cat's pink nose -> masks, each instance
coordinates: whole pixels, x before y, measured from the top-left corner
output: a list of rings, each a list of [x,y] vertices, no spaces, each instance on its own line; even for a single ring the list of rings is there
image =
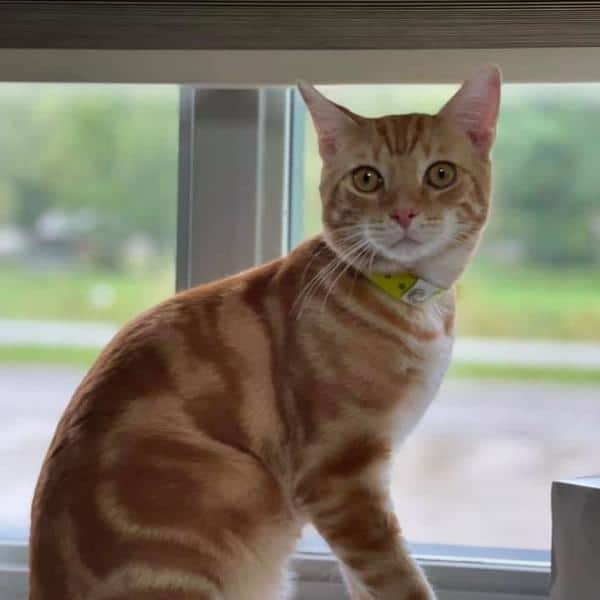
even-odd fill
[[[408,228],[411,224],[413,220],[419,213],[418,209],[411,207],[407,208],[400,209],[391,214],[391,217],[397,222],[404,228]]]

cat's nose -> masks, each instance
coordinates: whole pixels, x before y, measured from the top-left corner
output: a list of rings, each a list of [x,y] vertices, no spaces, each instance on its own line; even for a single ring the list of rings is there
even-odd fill
[[[408,228],[411,224],[413,220],[419,213],[417,209],[413,207],[409,207],[396,210],[390,216],[404,228]]]

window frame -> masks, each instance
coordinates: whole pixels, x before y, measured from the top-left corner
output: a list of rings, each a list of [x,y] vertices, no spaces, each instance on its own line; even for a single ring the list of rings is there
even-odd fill
[[[289,164],[289,144],[292,108],[290,90],[286,88],[248,88],[232,90],[219,90],[201,86],[182,86],[180,108],[179,183],[176,284],[178,290],[229,275],[281,256],[288,248]],[[230,169],[228,162],[231,151],[244,160],[244,168]],[[206,202],[207,198],[219,198],[218,202]],[[223,240],[227,240],[227,247],[223,247]]]
[[[25,600],[27,597],[28,583],[28,545],[24,542],[0,541],[0,598],[8,600]]]
[[[302,200],[304,107],[296,92],[288,88],[246,88],[239,90],[221,90],[198,86],[182,86],[180,100],[179,177],[176,277],[179,290],[279,257],[302,238],[298,218]],[[458,554],[456,548],[431,545],[413,545],[413,554],[427,573],[441,600],[539,600],[548,598],[551,582],[549,561],[543,556],[535,561],[526,550],[503,551],[492,548],[465,548]],[[298,600],[328,600],[345,596],[336,558],[323,547],[297,551],[292,560],[292,569],[296,573]],[[0,598],[26,598],[28,565],[27,542],[0,542]],[[247,169],[228,171],[225,151],[233,142],[248,161]],[[227,252],[215,254],[214,248],[227,243]],[[231,193],[223,194],[223,183]],[[219,202],[205,201],[218,196]]]
[[[425,545],[416,545],[411,548],[414,557],[427,574],[440,600],[548,600],[551,582],[550,567],[545,561],[524,557],[527,552],[518,550],[503,551],[504,559],[497,559],[497,551],[492,548],[465,548],[460,553],[460,557],[456,556],[456,548],[451,549],[454,554],[444,554],[444,548]],[[335,557],[331,553],[314,548],[310,551],[298,551],[291,560],[291,569],[295,576],[297,593],[294,600],[338,600],[346,595]],[[27,597],[28,583],[28,548],[26,542],[2,542],[0,546],[0,599],[23,600]]]
[[[436,557],[412,553],[418,563],[424,570],[437,595],[439,600],[548,600],[551,580],[549,568],[541,564],[513,561],[500,562],[483,558],[459,559]],[[299,552],[295,554],[292,563],[292,570],[296,574],[298,597],[294,600],[337,600],[342,597],[347,597],[336,560],[331,554],[312,554]]]

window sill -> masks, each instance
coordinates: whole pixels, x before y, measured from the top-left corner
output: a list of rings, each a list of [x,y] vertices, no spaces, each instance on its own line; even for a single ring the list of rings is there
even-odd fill
[[[413,546],[413,553],[426,572],[440,600],[545,600],[549,599],[550,579],[550,566],[547,561],[547,553],[539,552],[497,551],[491,549],[465,548],[458,557],[455,551],[450,555],[449,547],[435,546]],[[313,541],[311,551],[302,550],[295,555],[292,562],[292,569],[295,574],[297,591],[296,600],[338,600],[345,597],[341,578],[336,561],[331,554],[317,549],[318,542]],[[25,600],[27,592],[27,547],[25,543],[0,543],[0,599]],[[498,552],[503,556],[499,560]]]
[[[417,557],[419,563],[424,569],[440,600],[540,600],[549,598],[550,578],[550,566],[520,565],[508,562],[469,561],[438,557]],[[331,600],[345,597],[342,583],[335,559],[331,555],[298,553],[291,564],[297,579],[298,600]]]
[[[412,554],[423,568],[441,600],[539,600],[548,598],[550,586],[550,555],[549,551],[466,546],[457,546],[438,544],[409,544]],[[311,526],[305,530],[292,564],[293,570],[297,576],[299,595],[297,600],[325,600],[344,597],[341,577],[336,562],[327,545]]]
[[[13,542],[0,542],[0,599],[5,600],[25,600],[27,596],[27,589],[28,567],[27,563],[28,557],[27,546],[25,543]]]

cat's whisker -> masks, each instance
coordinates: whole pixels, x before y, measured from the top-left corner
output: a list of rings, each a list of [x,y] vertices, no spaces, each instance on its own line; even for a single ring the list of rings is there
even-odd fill
[[[373,272],[373,264],[375,259],[377,255],[377,250],[373,246],[373,248],[371,252],[371,256],[368,265],[368,271],[369,273]]]
[[[352,283],[350,291],[350,296],[352,297],[356,283],[359,273],[363,270],[360,264],[356,264],[354,268],[354,274],[352,279]],[[367,262],[365,266],[368,266],[368,259],[369,253],[375,252],[370,243],[369,243],[361,253],[357,259],[356,258],[356,263],[360,263],[360,262],[365,254],[367,258]]]
[[[301,317],[305,305],[309,302],[311,297],[319,286],[324,283],[329,276],[333,275],[340,265],[339,263],[345,261],[345,257],[364,244],[365,242],[363,231],[354,227],[351,233],[338,240],[341,244],[350,242],[350,246],[341,256],[337,256],[333,261],[318,271],[305,287],[302,289],[292,307],[292,311],[300,304],[297,319]],[[307,270],[305,268],[302,279],[304,279]],[[313,255],[311,262],[316,258]]]
[[[306,266],[303,270],[300,282],[302,284],[310,267],[316,259],[327,247],[325,243],[322,243],[318,248],[312,255]]]
[[[305,288],[302,289],[292,307],[292,312],[298,303],[300,303],[297,318],[300,319],[306,305],[310,300],[320,285],[324,283],[328,277],[336,271],[339,265],[343,261],[342,257],[337,256],[329,263],[317,272]]]
[[[332,232],[332,237],[339,240],[343,240],[358,237],[364,237],[364,231],[360,228],[352,228],[354,229],[341,232],[341,234],[337,230]]]
[[[328,271],[332,269],[332,265],[337,264],[337,256],[333,261],[318,271],[312,278],[304,288],[302,288],[292,306],[292,313],[298,306],[297,319],[300,319],[303,313],[305,306],[312,296],[314,291],[320,284]]]
[[[299,299],[303,295],[303,300],[298,313],[298,320],[301,316],[305,306],[310,300],[320,285],[325,283],[328,277],[336,271],[340,264],[343,264],[343,256],[336,256],[333,261],[317,272],[309,284],[299,295]]]
[[[347,272],[349,268],[354,267],[357,260],[362,254],[362,252],[370,246],[368,240],[363,240],[363,242],[350,253],[350,252],[346,254],[343,260],[345,266],[333,281],[326,293],[321,306],[321,312],[323,312],[325,308],[327,300],[332,291],[337,283],[341,278]]]

